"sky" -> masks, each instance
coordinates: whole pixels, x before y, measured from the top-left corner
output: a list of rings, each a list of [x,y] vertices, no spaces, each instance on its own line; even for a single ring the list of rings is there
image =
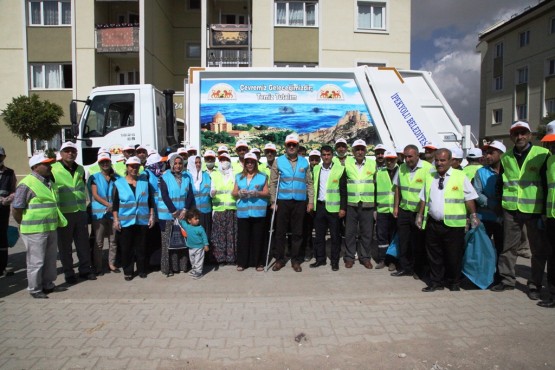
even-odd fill
[[[523,12],[528,6],[534,6],[538,4],[538,0],[412,0],[411,41],[411,68],[417,70],[424,70],[431,71],[433,78],[462,124],[471,124],[474,135],[478,137],[479,113],[480,77],[480,55],[477,51],[478,37],[483,30],[502,20],[508,20],[514,14]]]

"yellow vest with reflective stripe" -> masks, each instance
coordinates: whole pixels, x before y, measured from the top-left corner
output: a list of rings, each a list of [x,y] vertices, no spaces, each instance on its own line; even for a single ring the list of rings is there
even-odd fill
[[[212,180],[216,194],[212,199],[212,207],[213,211],[236,210],[236,201],[231,194],[234,187],[235,181],[235,176],[231,176],[227,182],[224,182],[224,178],[221,172],[217,171],[212,174]]]
[[[67,221],[58,208],[58,202],[56,189],[56,185],[52,183],[52,189],[50,189],[43,183],[33,175],[28,175],[19,183],[24,184],[34,192],[35,196],[30,201],[27,208],[23,212],[20,230],[21,234],[28,234],[55,231],[59,226],[63,227],[67,225]]]
[[[406,163],[401,164],[398,171],[400,196],[399,205],[400,208],[406,211],[415,212],[420,201],[419,194],[425,183],[425,181],[432,167],[431,163],[421,160],[422,167],[415,172],[411,181],[410,170],[406,164]]]
[[[325,207],[328,212],[332,213],[336,213],[340,211],[340,193],[339,188],[340,180],[345,170],[345,169],[341,164],[336,162],[337,163],[333,163],[327,181],[325,199]],[[314,192],[314,210],[316,210],[317,204],[317,199],[319,187],[319,177],[322,166],[323,165],[319,164],[314,167],[314,180],[313,184]]]
[[[478,170],[479,169],[483,167],[482,165],[469,165],[465,167],[464,166],[463,171],[471,181],[472,181],[475,176],[475,175]]]
[[[466,227],[466,206],[464,198],[464,185],[466,174],[461,171],[452,170],[448,181],[443,191],[444,193],[444,224],[451,227]],[[436,173],[432,171],[426,179],[426,204],[424,212],[424,218],[423,229],[425,228],[428,211],[428,205],[430,197],[431,185]]]
[[[374,175],[376,171],[376,163],[374,160],[366,159],[365,164],[360,172],[356,164],[356,160],[352,161],[347,161],[345,167],[347,174],[347,187],[348,203],[357,203],[361,201],[365,203],[370,203],[373,208],[374,204],[374,194],[375,188],[374,179]]]
[[[73,213],[86,210],[86,187],[83,180],[84,176],[84,168],[79,164],[72,178],[70,171],[69,173],[59,161],[52,166],[52,172],[55,178],[56,186],[59,196],[59,207],[62,213]]]
[[[532,146],[521,168],[519,168],[513,149],[507,152],[501,158],[504,171],[502,176],[503,180],[502,208],[512,211],[518,210],[523,213],[536,214],[542,214],[544,205],[543,202],[544,196],[540,172],[542,166],[549,155],[549,151],[544,148],[536,146]]]
[[[555,218],[555,153],[549,157],[547,164],[547,187],[548,189],[546,207],[546,214],[548,218]]]
[[[377,189],[376,196],[377,209],[376,209],[378,213],[392,213],[394,205],[394,187],[386,167],[382,167],[384,168],[379,169],[376,176],[376,185]]]

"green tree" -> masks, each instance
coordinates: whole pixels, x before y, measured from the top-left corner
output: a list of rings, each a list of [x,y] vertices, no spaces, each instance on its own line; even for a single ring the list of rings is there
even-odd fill
[[[5,122],[9,129],[14,135],[22,140],[32,139],[35,140],[50,140],[60,131],[61,127],[59,122],[63,114],[63,109],[58,105],[47,100],[41,101],[38,95],[32,93],[31,97],[22,95],[14,98],[12,100],[2,112]]]

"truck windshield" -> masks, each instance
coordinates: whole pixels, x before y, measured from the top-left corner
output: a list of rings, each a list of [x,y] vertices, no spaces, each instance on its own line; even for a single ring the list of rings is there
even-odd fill
[[[130,93],[131,94],[100,95],[93,98],[83,128],[83,137],[102,137],[113,131],[123,127],[129,127],[134,125],[134,94]]]

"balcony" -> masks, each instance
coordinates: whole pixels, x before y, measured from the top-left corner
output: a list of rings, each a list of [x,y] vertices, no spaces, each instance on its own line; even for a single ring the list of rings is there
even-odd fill
[[[246,67],[251,66],[251,29],[250,25],[242,24],[212,24],[209,28],[209,47],[207,50],[207,67]]]
[[[99,53],[139,53],[139,26],[136,24],[105,24],[105,25],[96,25],[96,51]]]

